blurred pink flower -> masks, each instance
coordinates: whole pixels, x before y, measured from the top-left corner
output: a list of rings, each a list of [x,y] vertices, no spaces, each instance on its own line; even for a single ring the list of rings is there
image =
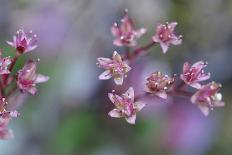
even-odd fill
[[[131,69],[131,67],[126,64],[122,59],[120,55],[115,51],[114,52],[112,58],[113,59],[107,58],[105,58],[101,57],[97,59],[98,61],[97,65],[102,68],[107,69],[101,75],[100,73],[99,79],[102,80],[107,80],[113,77],[115,82],[117,85],[121,85],[123,84],[124,76],[126,77],[127,71],[128,73]]]
[[[0,101],[0,117],[18,117],[20,115],[16,110],[12,110],[12,111],[7,110],[7,105],[8,103],[5,98],[1,98]]]
[[[205,68],[207,65],[208,64],[202,61],[199,61],[195,63],[191,66],[190,65],[188,62],[184,63],[183,68],[183,72],[180,76],[181,79],[187,84],[197,89],[199,89],[201,88],[201,84],[199,82],[207,80],[210,78],[210,73],[205,74],[203,68]]]
[[[134,90],[131,86],[125,93],[120,96],[116,95],[117,94],[108,93],[108,96],[112,103],[114,104],[116,108],[109,112],[109,116],[117,118],[124,117],[125,117],[126,121],[130,124],[135,124],[136,118],[136,113],[140,111],[145,105],[144,103],[140,102],[134,102]]]
[[[19,55],[20,54],[24,53],[34,50],[36,47],[37,49],[37,36],[31,31],[28,33],[27,33],[23,31],[25,30],[21,29],[17,31],[15,36],[13,36],[13,40],[12,42],[8,41],[7,42],[9,45],[15,48],[16,48],[16,49]]]
[[[154,94],[160,97],[160,98],[167,99],[167,95],[166,91],[169,90],[173,83],[174,83],[175,79],[168,76],[169,75],[164,75],[160,72],[155,72],[153,73],[146,79],[147,81],[145,88],[145,91],[148,93]]]
[[[2,58],[2,51],[0,51],[0,74],[9,74],[10,72],[8,69],[8,67],[11,63],[11,58],[9,57]]]
[[[5,117],[0,117],[0,139],[9,139],[13,138],[13,134],[11,130],[9,129],[7,129],[8,124],[11,119],[11,117],[9,116]]]
[[[174,33],[175,28],[177,24],[177,22],[173,22],[169,23],[167,21],[167,23],[163,25],[164,24],[159,24],[156,28],[156,33],[152,38],[154,42],[160,43],[160,45],[164,54],[166,53],[170,45],[170,44],[177,45],[181,44],[182,42],[182,38],[181,40],[182,36],[181,35],[177,36]]]
[[[122,20],[121,19],[121,24],[120,26],[115,22],[112,27],[111,30],[114,37],[115,35],[115,39],[113,43],[113,44],[117,46],[127,46],[129,47],[136,46],[137,42],[137,39],[141,37],[145,32],[146,34],[146,29],[144,28],[138,29],[140,30],[135,30],[134,24],[132,19],[128,16],[128,12],[129,11],[125,10],[125,14]]]
[[[224,106],[224,102],[222,100],[222,94],[218,92],[221,86],[222,85],[214,82],[212,82],[206,85],[202,86],[202,88],[198,91],[191,97],[191,101],[193,104],[197,104],[197,105],[205,116],[207,116],[208,115],[210,110],[213,110],[214,107],[222,107]]]
[[[31,60],[27,62],[22,69],[18,71],[17,78],[17,84],[19,88],[22,92],[26,92],[25,91],[33,95],[35,95],[37,91],[36,86],[37,83],[41,83],[45,82],[49,80],[49,78],[50,77],[39,74],[36,73],[37,63],[37,61],[33,61]]]

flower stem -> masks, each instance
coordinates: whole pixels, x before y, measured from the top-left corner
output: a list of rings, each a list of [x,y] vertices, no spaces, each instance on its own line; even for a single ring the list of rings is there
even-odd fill
[[[127,54],[126,57],[125,56],[124,60],[130,60],[134,59],[139,55],[143,53],[148,52],[146,51],[152,47],[152,46],[156,44],[156,42],[152,41],[146,45],[142,47],[140,47],[134,50],[129,56]]]

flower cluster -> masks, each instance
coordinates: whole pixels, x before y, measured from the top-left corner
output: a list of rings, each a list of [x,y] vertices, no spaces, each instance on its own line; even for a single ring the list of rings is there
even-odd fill
[[[198,61],[192,65],[188,62],[184,63],[183,68],[183,73],[179,76],[173,75],[175,76],[170,77],[158,71],[153,72],[149,77],[145,79],[144,94],[135,97],[133,87],[130,87],[125,93],[120,96],[113,93],[108,94],[110,101],[114,104],[115,108],[109,112],[109,116],[119,118],[124,117],[128,123],[135,124],[136,114],[147,105],[139,100],[143,97],[152,96],[158,97],[165,100],[169,97],[180,96],[188,97],[192,103],[198,106],[206,117],[214,107],[223,107],[224,103],[222,100],[222,96],[219,92],[221,84],[213,82],[206,84],[202,83],[211,78],[210,77],[210,73],[205,73],[204,70],[207,65],[207,63],[203,61]],[[99,76],[99,80],[107,80],[113,77],[116,85],[123,85],[123,81],[124,77],[127,77],[129,71],[134,68],[132,66],[132,59],[140,57],[142,53],[144,54],[148,54],[147,50],[157,44],[159,44],[164,54],[166,54],[170,45],[180,45],[182,42],[182,35],[175,35],[175,29],[178,22],[173,22],[162,24],[158,24],[155,29],[155,34],[150,38],[151,42],[144,46],[138,48],[138,39],[146,32],[146,28],[135,29],[133,20],[129,17],[127,9],[126,10],[120,24],[114,23],[111,29],[112,34],[115,38],[113,42],[114,45],[120,47],[126,47],[125,54],[120,55],[115,50],[112,59],[99,57],[98,60],[97,66],[106,70]],[[185,86],[190,86],[193,91],[191,91]]]
[[[26,62],[22,68],[16,72],[17,73],[12,72],[19,57],[24,54],[37,48],[37,42],[36,35],[31,31],[28,33],[21,29],[17,31],[15,36],[13,36],[13,41],[7,41],[8,44],[15,49],[15,54],[14,58],[6,57],[2,57],[3,50],[0,51],[0,73],[1,77],[0,84],[0,139],[9,139],[13,137],[13,133],[9,128],[8,130],[8,125],[11,119],[19,116],[19,112],[15,109],[12,109],[10,104],[16,104],[14,103],[8,103],[9,98],[18,92],[19,89],[21,93],[27,93],[33,95],[35,95],[37,91],[36,86],[37,83],[45,82],[49,80],[49,77],[36,73],[37,65],[38,61],[30,60]]]

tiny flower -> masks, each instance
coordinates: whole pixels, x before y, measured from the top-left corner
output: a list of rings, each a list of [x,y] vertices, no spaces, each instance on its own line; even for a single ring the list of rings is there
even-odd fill
[[[7,105],[8,103],[5,98],[1,98],[0,101],[0,117],[18,117],[20,114],[15,110],[11,111],[7,110]]]
[[[199,61],[195,63],[191,66],[190,65],[188,62],[184,63],[183,68],[183,72],[180,76],[181,79],[187,84],[197,89],[199,89],[201,88],[201,84],[199,82],[207,80],[210,78],[210,73],[205,74],[203,69],[207,66],[207,63],[206,63],[202,61]]]
[[[2,51],[0,51],[0,75],[3,74],[9,74],[10,72],[8,69],[8,67],[11,63],[11,58],[9,57],[2,58]]]
[[[160,45],[164,54],[166,53],[170,45],[170,44],[177,45],[181,44],[182,42],[182,38],[181,40],[182,36],[180,35],[181,36],[176,36],[174,33],[175,28],[177,24],[177,22],[173,22],[169,23],[167,21],[167,23],[163,25],[161,24],[158,25],[156,29],[156,33],[152,38],[154,42],[160,43]]]
[[[145,90],[148,94],[149,93],[159,96],[160,98],[167,99],[167,92],[173,84],[175,80],[172,76],[172,78],[167,75],[164,75],[160,72],[155,72],[153,73],[146,79],[147,81],[145,88]]]
[[[140,102],[135,102],[134,99],[134,90],[131,86],[125,93],[120,96],[115,94],[109,93],[108,96],[111,101],[115,106],[116,108],[112,110],[107,114],[112,117],[119,118],[124,117],[129,124],[135,124],[136,118],[136,113],[140,111],[145,105],[144,103]]]
[[[113,77],[115,82],[117,85],[121,85],[123,84],[124,76],[126,77],[127,71],[128,73],[131,69],[131,67],[126,64],[122,59],[120,55],[115,51],[114,52],[112,58],[112,59],[107,58],[103,58],[101,57],[97,59],[98,61],[97,65],[102,68],[106,69],[99,77],[100,80],[106,80],[111,78],[112,77]]]
[[[0,117],[0,139],[6,139],[4,140],[13,138],[13,134],[11,130],[9,129],[7,129],[7,127],[9,123],[9,122],[11,119],[12,118],[8,116],[6,117]]]
[[[49,78],[50,77],[39,74],[36,73],[37,63],[37,61],[33,61],[31,60],[27,62],[22,69],[18,71],[17,78],[17,84],[19,88],[22,92],[27,92],[33,95],[35,95],[37,91],[36,86],[37,83],[41,83],[45,82],[49,80]]]
[[[224,106],[224,102],[222,100],[222,94],[218,92],[221,86],[222,85],[214,82],[212,82],[206,85],[202,86],[202,88],[195,93],[191,98],[191,101],[192,103],[197,105],[205,116],[207,116],[208,115],[210,110],[213,110],[214,107],[222,107]]]
[[[22,54],[33,50],[36,48],[37,48],[37,37],[31,30],[29,33],[23,32],[25,31],[21,29],[17,31],[15,36],[13,36],[13,40],[12,42],[8,41],[6,42],[11,46],[17,49],[18,54]]]
[[[131,18],[129,18],[127,9],[123,18],[121,21],[121,25],[119,25],[115,22],[112,27],[111,29],[112,33],[115,38],[113,44],[117,46],[126,46],[131,47],[136,45],[137,43],[137,39],[141,37],[146,31],[146,29],[142,28],[138,30],[135,30],[134,24]]]

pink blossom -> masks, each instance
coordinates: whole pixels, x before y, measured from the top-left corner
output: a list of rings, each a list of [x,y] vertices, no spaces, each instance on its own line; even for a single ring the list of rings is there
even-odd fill
[[[134,24],[131,18],[129,18],[127,9],[123,18],[121,21],[121,25],[119,25],[115,22],[112,27],[111,30],[114,37],[115,35],[115,39],[113,43],[113,44],[117,46],[126,46],[131,47],[136,45],[137,43],[137,39],[141,37],[146,31],[146,29],[142,28],[138,30],[135,30]]]
[[[101,57],[97,59],[98,61],[97,65],[100,67],[105,69],[106,71],[103,72],[99,77],[100,80],[106,80],[111,78],[112,77],[113,77],[116,84],[118,85],[122,85],[123,83],[124,77],[126,77],[127,71],[128,73],[131,69],[131,67],[126,64],[122,59],[120,55],[115,51],[114,52],[112,58],[113,59],[107,58],[103,58]]]
[[[12,42],[8,41],[7,42],[9,45],[15,48],[16,48],[16,49],[19,55],[20,54],[24,53],[34,50],[36,47],[37,49],[37,36],[31,31],[27,33],[22,29],[21,29],[17,31],[15,36],[13,36],[13,40]]]
[[[172,76],[172,78],[167,75],[164,75],[160,72],[155,72],[153,73],[146,79],[147,81],[145,88],[145,91],[148,93],[154,94],[160,97],[160,98],[167,99],[167,93],[166,93],[170,88],[173,84],[175,80]]]
[[[182,42],[182,38],[181,40],[182,36],[181,35],[177,36],[174,33],[175,28],[177,24],[177,22],[173,22],[169,23],[167,21],[167,23],[163,25],[164,24],[159,24],[156,29],[156,33],[152,38],[154,42],[160,43],[160,45],[164,54],[166,53],[170,45],[170,44],[177,45],[181,44]]]
[[[224,102],[222,100],[222,94],[218,92],[221,86],[222,85],[214,82],[212,82],[206,85],[202,86],[202,88],[195,93],[191,98],[191,101],[192,103],[197,105],[205,116],[207,116],[208,115],[210,110],[213,110],[214,107],[222,107],[224,106]]]
[[[120,96],[115,94],[109,93],[108,96],[111,101],[115,106],[116,108],[112,110],[108,113],[109,115],[109,116],[117,118],[124,117],[128,123],[133,124],[135,124],[136,118],[136,113],[140,111],[145,105],[144,103],[140,102],[135,102],[134,99],[134,90],[131,86],[125,93]]]
[[[205,68],[207,65],[208,64],[202,61],[199,61],[195,63],[191,66],[190,65],[188,62],[184,63],[183,68],[183,72],[180,76],[181,79],[187,84],[197,89],[199,89],[201,88],[201,84],[199,82],[207,80],[210,78],[210,73],[205,74],[203,68]]]
[[[13,134],[11,130],[9,129],[7,129],[7,127],[9,123],[9,122],[11,119],[11,117],[7,116],[9,117],[0,117],[0,139],[9,139],[13,138]]]
[[[39,74],[36,73],[37,63],[37,61],[33,61],[31,60],[27,62],[22,69],[18,71],[17,78],[17,84],[19,88],[22,92],[27,92],[33,95],[35,95],[37,91],[36,86],[37,83],[41,83],[45,82],[49,80],[49,78],[50,77]]]
[[[0,101],[0,117],[18,117],[20,114],[15,110],[11,111],[7,110],[7,105],[8,103],[5,98],[1,98]]]
[[[0,51],[0,74],[9,74],[10,72],[8,69],[8,67],[11,63],[11,58],[9,57],[2,58],[2,51]]]

